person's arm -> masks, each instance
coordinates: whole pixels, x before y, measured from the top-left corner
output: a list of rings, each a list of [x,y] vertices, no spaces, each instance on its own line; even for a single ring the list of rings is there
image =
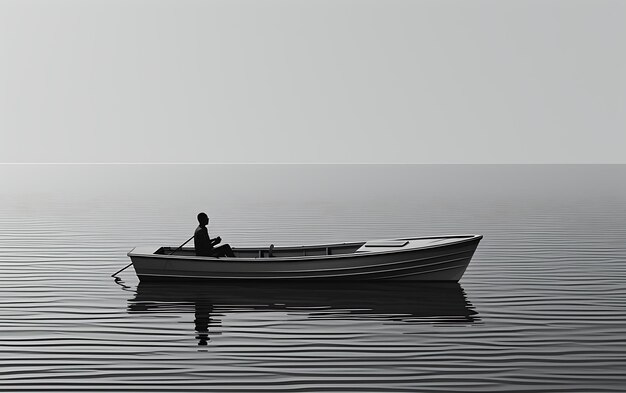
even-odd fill
[[[219,236],[213,239],[210,239],[211,245],[214,246],[220,243],[221,241],[221,237]]]

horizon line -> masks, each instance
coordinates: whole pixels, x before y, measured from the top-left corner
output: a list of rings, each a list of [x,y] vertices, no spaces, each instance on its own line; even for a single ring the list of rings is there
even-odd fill
[[[595,162],[589,163],[563,162],[549,163],[551,162],[527,163],[522,162],[516,163],[437,163],[403,162],[0,162],[0,165],[626,165],[626,163],[609,163]]]

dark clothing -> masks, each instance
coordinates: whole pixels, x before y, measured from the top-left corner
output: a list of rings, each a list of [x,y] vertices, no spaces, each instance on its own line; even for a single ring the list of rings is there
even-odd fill
[[[214,248],[211,256],[218,257],[225,257],[223,256],[230,257],[235,257],[234,253],[231,248],[229,244],[225,244]]]
[[[212,240],[209,236],[208,230],[206,226],[199,225],[195,230],[194,237],[194,245],[197,256],[220,257],[226,256],[229,257],[233,257],[235,256],[231,248],[228,244],[225,244],[215,248],[212,246],[216,243],[215,239]]]
[[[213,246],[211,240],[209,236],[208,229],[204,226],[198,226],[195,231],[194,236],[194,245],[197,256],[212,256],[213,252]]]

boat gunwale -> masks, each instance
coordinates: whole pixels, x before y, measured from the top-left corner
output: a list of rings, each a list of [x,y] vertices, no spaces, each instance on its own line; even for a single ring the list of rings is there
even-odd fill
[[[156,250],[152,253],[133,253],[137,246],[126,254],[130,257],[138,257],[160,259],[167,259],[184,260],[192,262],[203,262],[207,261],[220,262],[243,262],[248,263],[287,262],[302,262],[314,260],[327,259],[358,258],[373,256],[399,254],[424,250],[448,247],[482,239],[483,235],[469,234],[464,235],[452,235],[389,239],[387,240],[403,240],[444,239],[459,238],[459,240],[443,244],[436,244],[419,247],[403,249],[385,250],[369,251],[361,253],[354,252],[350,253],[325,255],[310,255],[263,258],[255,257],[251,258],[247,257],[242,258],[236,257],[206,257],[191,255],[173,255],[155,254]],[[367,243],[366,242],[353,242],[312,245],[295,246],[279,247],[289,249],[322,248],[326,247],[355,245]],[[238,247],[233,250],[265,250],[258,247]]]

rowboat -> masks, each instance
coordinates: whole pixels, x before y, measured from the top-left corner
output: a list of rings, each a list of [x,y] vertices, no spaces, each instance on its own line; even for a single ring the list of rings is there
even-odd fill
[[[196,256],[193,247],[181,248],[158,246],[136,247],[128,253],[140,281],[170,279],[264,280],[355,280],[460,281],[481,239],[482,235],[456,235],[374,240],[358,242],[303,246],[263,247],[250,247],[232,248],[236,257],[208,257]]]

